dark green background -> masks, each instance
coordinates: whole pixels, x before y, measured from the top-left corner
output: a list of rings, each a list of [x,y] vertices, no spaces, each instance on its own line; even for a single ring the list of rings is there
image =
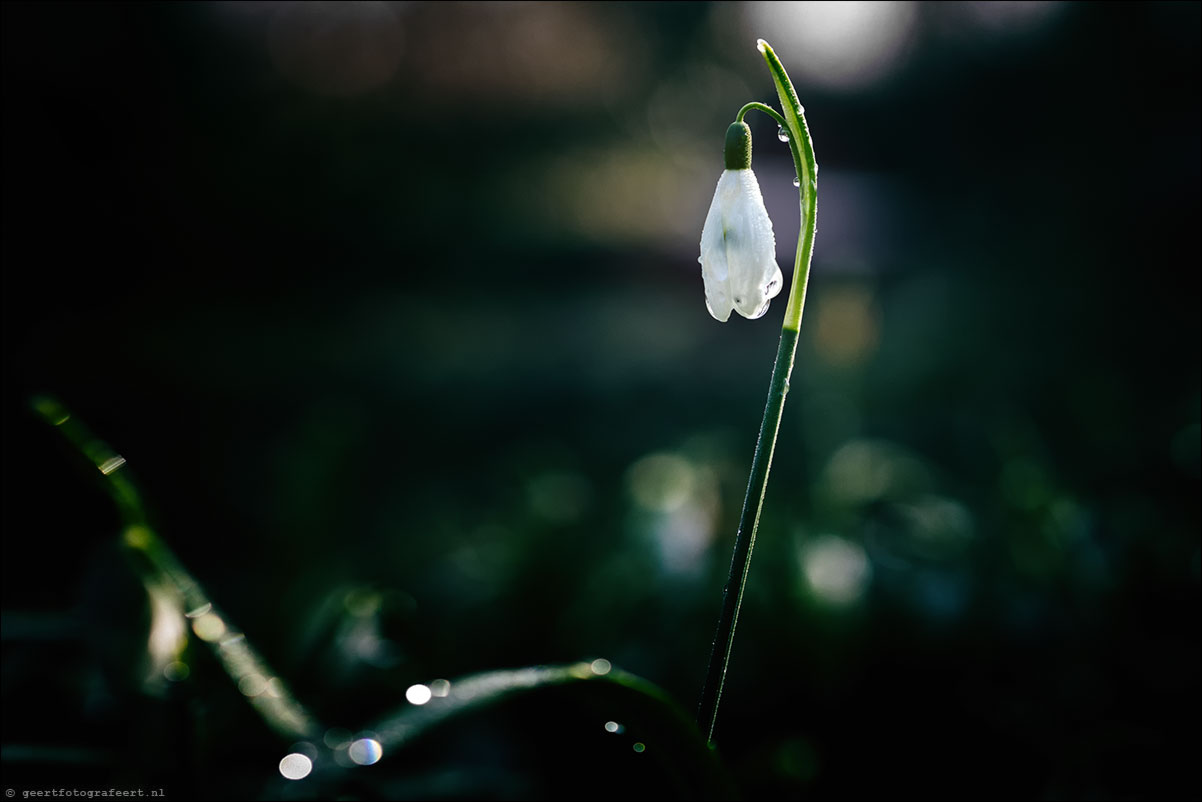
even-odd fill
[[[205,653],[196,650],[192,678],[160,699],[141,691],[146,617],[139,584],[116,553],[117,519],[91,475],[25,406],[31,393],[52,392],[129,460],[164,538],[322,720],[354,729],[399,707],[408,684],[483,670],[602,656],[660,685],[690,710],[699,692],[784,302],[759,322],[714,323],[705,312],[695,253],[728,121],[747,100],[777,101],[753,41],[765,35],[791,71],[799,58],[733,6],[683,4],[404,4],[378,53],[362,42],[313,39],[330,64],[271,55],[287,5],[3,5],[4,547],[3,735],[5,787],[166,786],[174,796],[276,796],[281,749]],[[1013,32],[971,30],[960,4],[920,4],[914,39],[895,72],[867,89],[839,92],[798,78],[820,165],[820,213],[809,305],[718,729],[719,751],[746,798],[1195,798],[1199,797],[1199,4],[1136,3],[1057,6],[1043,24]],[[424,759],[345,791],[362,796],[517,797],[687,795],[602,738],[572,740],[571,716],[538,703],[462,724]],[[857,603],[825,604],[804,578],[806,550],[835,534],[866,554],[872,575]],[[766,117],[753,117],[756,160],[787,276],[797,227],[787,154]],[[367,624],[392,645],[371,663],[349,649],[350,591],[382,602]],[[693,520],[640,506],[640,493],[663,499],[691,476]],[[346,80],[374,58],[395,65],[389,81],[358,91]],[[693,551],[671,531],[710,532]]]

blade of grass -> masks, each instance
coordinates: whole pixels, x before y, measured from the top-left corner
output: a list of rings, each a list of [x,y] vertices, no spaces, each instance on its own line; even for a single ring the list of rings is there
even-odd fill
[[[150,525],[142,497],[126,466],[126,460],[92,432],[56,399],[44,396],[32,400],[31,405],[36,413],[59,432],[68,443],[100,472],[103,485],[119,511],[122,521],[121,543],[152,601],[159,601],[167,593],[190,622],[194,634],[208,644],[229,676],[271,729],[284,738],[294,740],[313,738],[322,731],[311,714],[293,697],[284,684],[247,640],[215,606],[201,587]]]
[[[453,680],[444,697],[434,697],[422,705],[410,704],[368,729],[375,733],[385,755],[414,743],[432,731],[477,712],[533,694],[584,694],[589,707],[598,709],[598,728],[609,718],[622,720],[632,736],[658,757],[660,767],[687,798],[729,799],[738,797],[729,775],[686,712],[659,687],[635,675],[610,667],[606,660],[560,666],[538,666],[481,673]]]

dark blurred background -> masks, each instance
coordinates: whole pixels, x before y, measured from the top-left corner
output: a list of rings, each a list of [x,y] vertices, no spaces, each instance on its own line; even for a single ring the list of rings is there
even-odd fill
[[[409,684],[490,669],[602,657],[661,686],[691,712],[699,693],[779,330],[783,296],[762,321],[717,323],[706,313],[696,254],[729,120],[750,99],[778,104],[755,38],[772,42],[805,104],[820,167],[818,229],[807,313],[717,731],[719,753],[745,798],[933,798],[1147,799],[1199,797],[1199,5],[1195,3],[543,4],[229,2],[222,4],[3,4],[3,742],[5,787],[165,787],[174,797],[302,794],[275,769],[283,750],[204,650],[189,646],[190,678],[169,682],[150,668],[146,595],[117,550],[118,518],[87,467],[27,407],[32,393],[52,392],[127,458],[162,536],[303,700],[327,723],[356,728],[400,706]],[[694,792],[637,773],[604,742],[561,740],[555,711],[461,722],[396,784],[343,789],[351,797],[687,796]],[[799,228],[791,162],[771,120],[752,114],[757,169],[788,276]],[[570,743],[578,772],[553,772]]]

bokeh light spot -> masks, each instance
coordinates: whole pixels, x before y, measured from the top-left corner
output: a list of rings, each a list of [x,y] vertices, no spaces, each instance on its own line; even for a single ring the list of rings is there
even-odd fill
[[[151,533],[145,527],[139,526],[129,526],[122,535],[127,546],[137,549],[144,549],[148,547],[151,541]]]
[[[855,90],[879,81],[895,69],[901,60],[918,19],[918,4],[910,2],[885,2],[875,0],[839,2],[791,2],[749,3],[744,6],[753,30],[770,32],[770,43],[777,52],[786,54],[795,61],[799,86],[808,83],[822,85],[832,89]],[[795,72],[792,63],[785,65]]]
[[[253,698],[262,694],[267,688],[267,679],[258,673],[252,673],[244,676],[240,679],[238,684],[239,690],[243,695]]]
[[[382,757],[382,746],[375,738],[361,738],[351,743],[348,752],[350,759],[356,764],[365,766],[377,763]]]
[[[308,776],[312,770],[312,762],[309,757],[297,753],[293,753],[285,756],[279,763],[279,771],[282,776],[290,780],[299,780]]]
[[[871,577],[871,567],[864,549],[858,544],[833,535],[820,535],[805,543],[802,548],[802,567],[807,582],[813,594],[823,601],[838,605],[847,605],[857,601],[864,595]]]
[[[647,747],[641,742],[637,742],[633,744],[633,750],[637,753],[643,753]]]
[[[607,659],[599,658],[592,661],[590,668],[593,674],[600,676],[606,675],[611,671],[612,665]]]
[[[226,626],[223,620],[215,614],[210,612],[201,615],[193,620],[192,627],[196,635],[202,640],[209,642],[218,641],[226,632]]]
[[[407,700],[414,705],[423,705],[429,702],[432,697],[432,693],[429,687],[423,684],[416,684],[409,687],[406,691],[405,695]]]
[[[173,590],[162,584],[153,583],[146,585],[151,612],[151,623],[147,647],[150,657],[156,666],[164,666],[176,660],[185,646],[187,627],[181,611],[178,596]]]
[[[441,698],[446,697],[450,694],[451,686],[450,680],[442,679],[435,679],[429,685],[430,693],[435,697]]]
[[[631,467],[628,476],[631,493],[638,504],[648,510],[659,512],[670,512],[679,508],[689,500],[693,492],[695,482],[694,469],[688,461],[674,454],[658,453],[643,457]]]
[[[383,596],[377,591],[370,588],[356,588],[347,592],[343,600],[344,608],[353,616],[366,618],[376,615],[381,609],[383,602]]]
[[[877,501],[908,498],[925,491],[931,483],[929,471],[922,460],[902,447],[888,441],[866,440],[857,439],[846,442],[837,449],[824,469],[820,481],[831,500],[839,504],[854,507]]]
[[[172,682],[180,682],[186,680],[190,675],[190,669],[187,664],[179,661],[174,661],[163,667],[163,674],[166,679]]]
[[[820,299],[817,305],[814,339],[817,351],[828,363],[836,365],[855,365],[864,361],[874,352],[878,337],[878,316],[871,291],[864,287],[834,287]]]
[[[604,725],[605,730],[610,733],[620,734],[624,731],[624,727],[616,721],[607,721]]]

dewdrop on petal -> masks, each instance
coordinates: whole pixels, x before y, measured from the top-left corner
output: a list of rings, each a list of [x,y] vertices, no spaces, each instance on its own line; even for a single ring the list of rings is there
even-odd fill
[[[727,129],[725,151],[725,168],[718,182],[714,197],[702,231],[700,254],[707,309],[716,320],[726,323],[732,310],[749,319],[759,318],[767,312],[770,302],[781,290],[783,277],[775,257],[775,238],[756,177],[751,168],[751,131],[744,122],[735,122]]]

